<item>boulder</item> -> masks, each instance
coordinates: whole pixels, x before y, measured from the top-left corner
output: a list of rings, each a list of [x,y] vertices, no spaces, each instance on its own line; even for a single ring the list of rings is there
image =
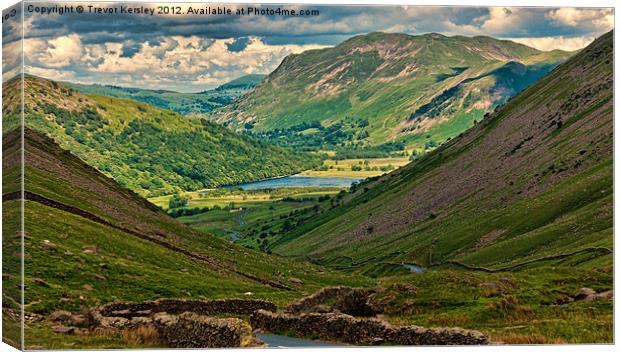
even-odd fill
[[[57,310],[53,312],[48,316],[48,320],[52,321],[53,322],[60,322],[65,323],[63,322],[68,322],[72,319],[72,315],[70,312],[62,310]]]
[[[52,327],[53,332],[57,333],[68,334],[74,334],[76,329],[73,327],[69,327],[61,325],[57,325]]]
[[[49,251],[54,251],[57,249],[57,245],[54,244],[48,240],[43,240],[41,244],[41,248],[44,250]]]
[[[94,254],[98,253],[98,248],[95,246],[83,246],[82,249],[83,253],[90,254]]]
[[[594,300],[596,295],[596,291],[590,288],[582,288],[573,296],[574,300],[582,300],[589,301]]]

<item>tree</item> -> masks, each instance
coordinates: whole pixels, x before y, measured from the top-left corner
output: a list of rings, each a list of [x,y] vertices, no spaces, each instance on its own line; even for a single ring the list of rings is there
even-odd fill
[[[180,208],[188,205],[190,198],[189,196],[179,195],[180,194],[177,194],[173,195],[169,202],[169,208],[171,209],[176,208]]]

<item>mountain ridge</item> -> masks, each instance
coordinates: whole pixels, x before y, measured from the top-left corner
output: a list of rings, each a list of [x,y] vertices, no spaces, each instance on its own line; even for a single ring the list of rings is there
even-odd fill
[[[226,107],[211,113],[210,119],[237,129],[248,129],[252,132],[267,132],[294,128],[297,124],[319,122],[325,127],[355,119],[369,120],[364,135],[354,135],[351,146],[370,146],[392,141],[402,141],[419,149],[427,133],[438,143],[455,136],[492,108],[517,92],[513,87],[514,82],[522,81],[531,83],[572,54],[560,51],[542,52],[518,43],[486,37],[447,37],[428,34],[419,36],[396,33],[375,33],[351,37],[335,47],[308,51],[289,56],[253,90]],[[406,117],[441,93],[454,87],[469,78],[467,85],[454,92],[450,102],[441,107],[439,116],[427,116],[421,121],[413,122]],[[504,72],[506,76],[486,77],[482,74],[498,69],[512,61],[519,61],[525,70],[518,72]],[[438,132],[432,128],[446,122],[457,125]],[[488,91],[501,79],[498,90]],[[455,73],[453,68],[462,69]]]
[[[235,99],[253,89],[264,77],[264,75],[254,74],[242,76],[221,85],[213,89],[194,93],[183,93],[175,91],[162,89],[152,89],[120,86],[104,84],[83,84],[68,82],[59,82],[86,94],[97,94],[120,98],[128,98],[153,105],[160,108],[173,110],[181,114],[203,114],[231,103]]]

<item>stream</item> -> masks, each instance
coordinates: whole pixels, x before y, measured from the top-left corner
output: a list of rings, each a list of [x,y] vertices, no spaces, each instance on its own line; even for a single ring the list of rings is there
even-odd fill
[[[347,345],[332,342],[328,342],[312,340],[291,337],[280,335],[271,334],[263,333],[257,333],[256,336],[266,343],[268,347],[281,348],[288,348],[311,347],[343,347]]]

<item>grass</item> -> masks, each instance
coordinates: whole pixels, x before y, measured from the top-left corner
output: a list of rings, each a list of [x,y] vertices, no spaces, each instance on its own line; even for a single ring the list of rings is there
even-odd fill
[[[579,301],[560,307],[558,303],[577,292],[582,287],[591,287],[599,292],[613,289],[613,271],[610,264],[599,268],[557,268],[551,271],[547,268],[495,274],[450,270],[427,271],[423,273],[389,277],[381,279],[379,285],[385,289],[372,298],[384,305],[386,318],[394,323],[441,327],[452,326],[479,330],[488,335],[494,343],[524,344],[575,343],[611,343],[613,339],[613,301]],[[416,287],[415,291],[399,289],[404,285]]]
[[[297,221],[313,214],[322,206],[325,201],[341,192],[342,188],[280,188],[276,189],[253,190],[227,189],[212,190],[204,192],[189,192],[184,194],[190,198],[185,209],[209,207],[208,211],[189,216],[182,216],[177,219],[197,230],[229,240],[233,240],[240,245],[259,250],[265,250],[271,242],[279,240],[284,232]],[[150,198],[150,201],[165,209],[171,196]]]
[[[336,194],[342,190],[341,188],[323,188],[302,187],[298,188],[283,188],[259,190],[252,190],[246,191],[238,189],[228,189],[204,190],[193,192],[185,192],[181,194],[190,198],[187,208],[204,207],[229,207],[233,202],[234,208],[252,208],[279,201],[285,198],[302,198],[317,197]],[[149,201],[163,209],[168,209],[168,205],[172,195],[167,196],[153,197],[148,199]]]
[[[323,161],[323,166],[315,169],[303,171],[300,175],[320,177],[348,177],[367,178],[382,175],[397,168],[406,165],[411,161],[406,157],[393,157],[391,158],[361,159],[347,159],[341,160],[327,159]]]

